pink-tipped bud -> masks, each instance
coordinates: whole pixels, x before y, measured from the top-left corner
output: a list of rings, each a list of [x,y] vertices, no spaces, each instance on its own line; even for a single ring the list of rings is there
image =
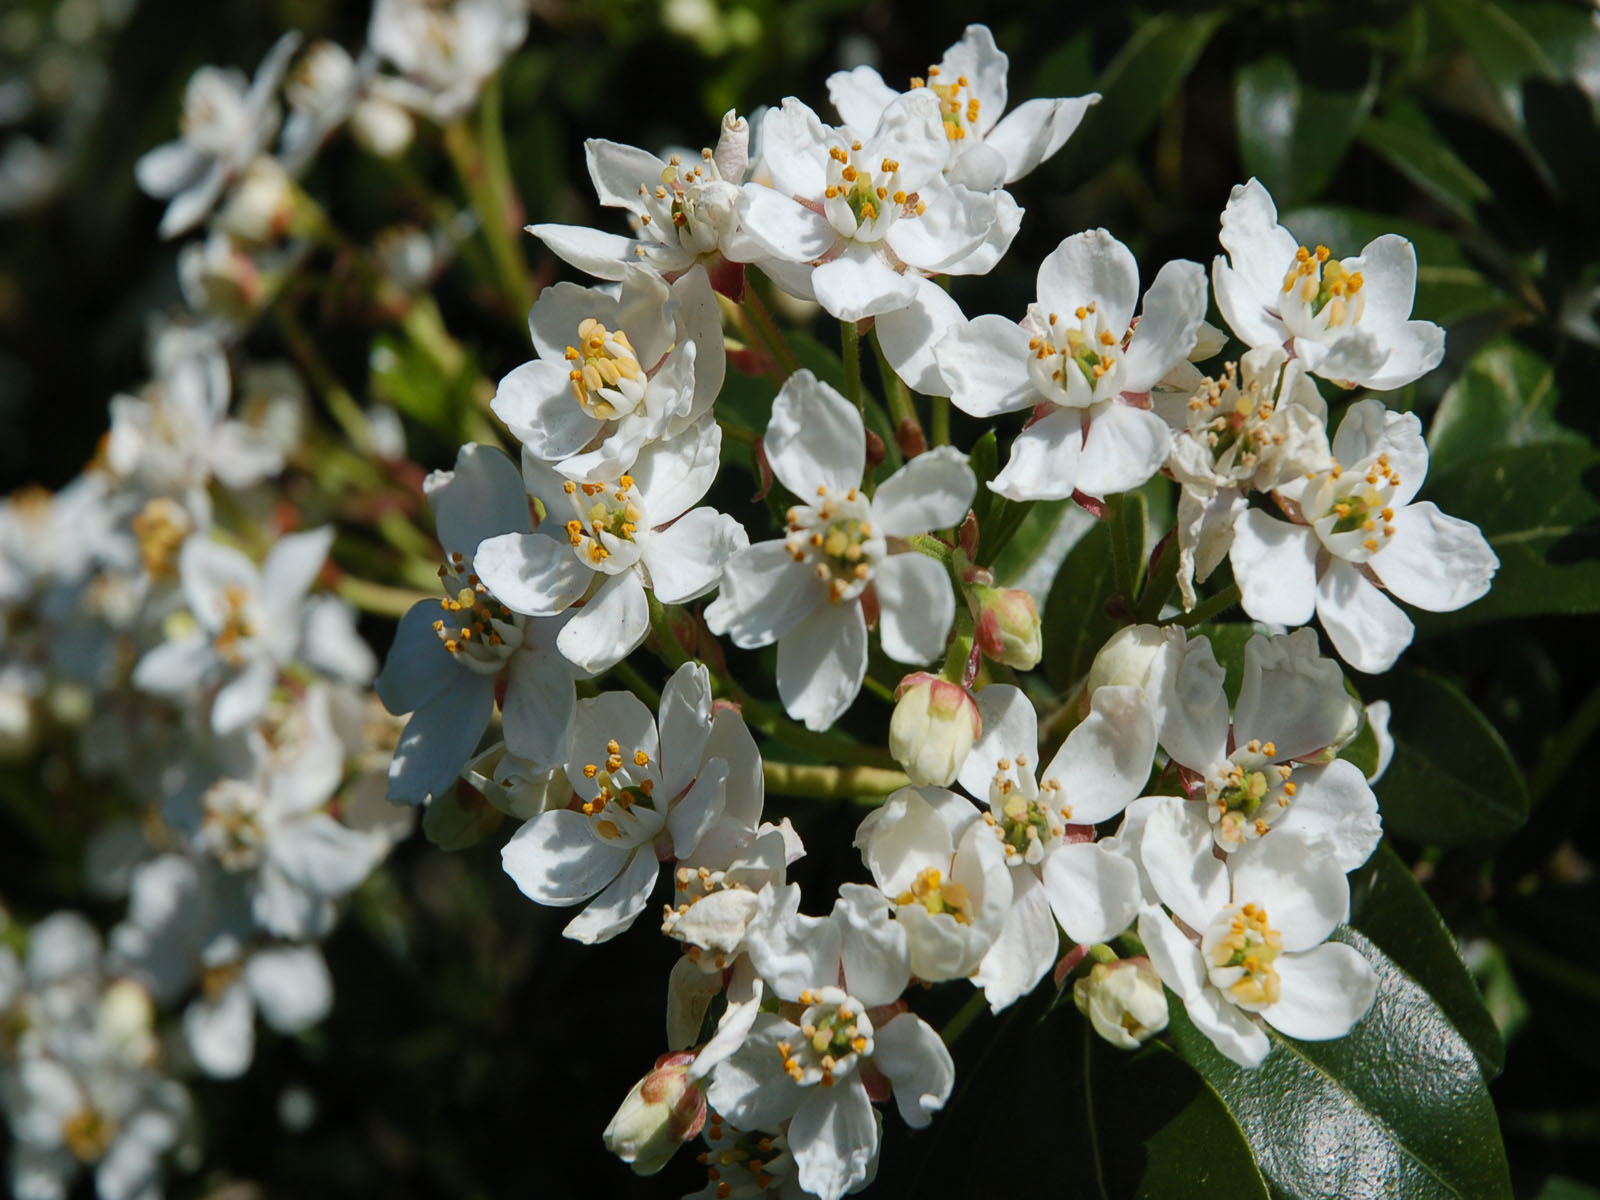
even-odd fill
[[[1126,1049],[1134,1049],[1167,1026],[1169,1013],[1161,979],[1148,959],[1141,957],[1095,965],[1086,977],[1081,978],[1074,984],[1074,1001],[1079,1010],[1088,1016],[1095,1031],[1113,1045]]]
[[[997,588],[974,584],[969,590],[976,625],[975,642],[986,657],[1017,669],[1030,669],[1037,665],[1042,655],[1041,623],[1036,603],[1030,593],[1018,588]]]
[[[662,1055],[654,1069],[635,1085],[602,1134],[607,1148],[640,1175],[651,1175],[662,1169],[681,1145],[698,1134],[706,1119],[706,1099],[701,1083],[688,1078],[688,1069],[695,1059],[694,1053],[684,1052]]]
[[[966,688],[924,671],[905,676],[896,690],[897,703],[890,721],[889,742],[891,753],[904,767],[913,784],[920,786],[946,786],[953,781],[977,738],[981,735],[981,721],[975,700]]]

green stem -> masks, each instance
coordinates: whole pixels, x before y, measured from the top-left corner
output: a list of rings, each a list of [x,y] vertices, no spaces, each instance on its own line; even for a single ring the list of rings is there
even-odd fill
[[[792,374],[799,369],[799,362],[762,300],[752,281],[747,279],[744,293],[743,306],[779,364],[785,376]]]
[[[910,784],[909,778],[901,771],[885,768],[861,765],[852,766],[806,765],[763,760],[763,771],[767,793],[791,797],[820,799],[875,798],[886,796]]]
[[[341,597],[363,612],[396,619],[400,618],[418,601],[437,598],[428,593],[380,584],[349,575],[340,575],[333,590]]]
[[[1123,498],[1120,493],[1106,496],[1104,518],[1108,525],[1111,543],[1116,591],[1131,605],[1133,601],[1134,574],[1133,553],[1126,535],[1125,523],[1123,519]]]
[[[946,1046],[951,1046],[985,1009],[985,996],[981,990],[975,990],[964,1006],[947,1022],[940,1032],[940,1037]]]
[[[738,328],[741,338],[754,352],[761,353],[766,362],[766,372],[780,388],[786,378],[786,373],[772,350],[770,340],[764,337],[757,328],[749,310],[745,305],[736,303],[721,293],[716,293],[719,306],[725,317],[732,320]],[[752,290],[747,281],[746,294]]]
[[[943,397],[933,397],[931,403],[931,443],[935,446],[949,445],[951,441],[950,422],[950,399]]]
[[[844,371],[845,396],[859,411],[864,413],[861,381],[860,342],[859,325],[853,321],[840,321],[842,355]]]
[[[351,393],[340,382],[326,363],[295,312],[289,298],[281,297],[272,307],[273,317],[291,355],[310,378],[313,385],[322,397],[331,414],[353,446],[363,454],[367,453],[372,441],[371,427],[364,411]]]
[[[616,664],[612,669],[612,674],[630,691],[640,698],[652,709],[658,709],[660,704],[660,693],[630,664],[625,660]]]
[[[1166,623],[1185,628],[1192,628],[1229,609],[1239,601],[1240,595],[1236,582],[1196,605],[1192,611],[1181,615]]]
[[[1135,622],[1148,624],[1156,621],[1172,592],[1177,580],[1180,557],[1174,533],[1163,543],[1159,554],[1146,580],[1135,611]]]
[[[443,141],[459,180],[475,212],[508,305],[521,313],[531,310],[533,294],[520,247],[513,234],[515,198],[506,160],[501,122],[498,77],[485,88],[479,112],[480,132],[476,133],[464,119],[445,126]]]
[[[897,441],[902,443],[902,450],[914,453],[909,447],[926,445],[926,437],[909,390],[896,373],[883,350],[875,326],[870,339],[879,365],[891,422]]]
[[[1082,1068],[1085,1113],[1088,1129],[1088,1138],[1091,1147],[1095,1178],[1102,1200],[1109,1200],[1109,1193],[1106,1186],[1095,1115],[1095,1100],[1093,1092],[1091,1067],[1093,1046],[1091,1024],[1085,1020],[1081,1022],[1083,1031]]]
[[[720,420],[718,422],[725,440],[735,442],[747,446],[753,446],[761,438],[757,433],[726,421]]]
[[[1531,802],[1538,803],[1560,780],[1583,750],[1587,748],[1600,726],[1600,686],[1597,686],[1556,734],[1527,778]]]
[[[863,688],[885,702],[891,704],[895,704],[894,688],[869,674],[863,677]]]

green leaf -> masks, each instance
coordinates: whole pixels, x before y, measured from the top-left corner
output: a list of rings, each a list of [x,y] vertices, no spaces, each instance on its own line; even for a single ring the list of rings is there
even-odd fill
[[[1408,107],[1393,110],[1388,118],[1373,118],[1360,132],[1361,142],[1384,158],[1392,167],[1429,195],[1467,221],[1475,222],[1475,207],[1491,198],[1492,193],[1487,184],[1444,144],[1418,109]]]
[[[978,563],[992,567],[999,584],[1010,586],[1027,568],[1053,536],[1068,513],[1075,509],[1071,499],[1020,503],[997,498],[993,535],[980,540]]]
[[[1511,1196],[1509,1173],[1494,1107],[1472,1049],[1422,987],[1361,933],[1345,928],[1333,935],[1370,959],[1378,978],[1373,1008],[1346,1037],[1324,1042],[1298,1042],[1267,1028],[1273,1047],[1260,1067],[1245,1070],[1222,1056],[1173,999],[1170,1029],[1177,1048],[1219,1095],[1244,1131],[1274,1192],[1292,1198],[1404,1197],[1408,1200],[1494,1200]]]
[[[1485,455],[1427,481],[1419,498],[1432,501],[1445,512],[1477,525],[1501,561],[1493,587],[1486,597],[1453,614],[1416,614],[1420,631],[1430,633],[1498,618],[1544,614],[1582,614],[1600,610],[1600,453],[1585,445],[1552,444],[1522,446]]]
[[[1097,521],[1065,558],[1049,591],[1042,616],[1045,674],[1052,687],[1063,692],[1086,674],[1095,655],[1122,623],[1105,614],[1105,602],[1116,590],[1109,529],[1104,521]]]
[[[1522,83],[1527,78],[1536,77],[1554,80],[1558,75],[1556,67],[1533,36],[1504,8],[1490,0],[1436,0],[1434,7],[1455,32],[1493,90],[1497,101],[1507,118],[1520,126],[1522,119]]]
[[[1280,220],[1304,245],[1326,244],[1337,258],[1357,254],[1368,242],[1385,233],[1397,233],[1411,240],[1418,262],[1417,292],[1412,316],[1448,325],[1466,316],[1505,305],[1506,296],[1468,262],[1455,238],[1435,228],[1391,216],[1335,206],[1303,207],[1280,214]]]
[[[1247,623],[1204,624],[1190,631],[1190,636],[1203,635],[1211,642],[1214,656],[1225,672],[1224,687],[1230,706],[1236,704],[1241,686],[1245,645],[1258,633],[1253,625]]]
[[[1522,775],[1498,732],[1462,692],[1444,678],[1426,671],[1401,669],[1383,677],[1383,689],[1392,706],[1390,732],[1395,742],[1394,758],[1375,788],[1387,832],[1409,840],[1449,847],[1504,837],[1523,826],[1531,804]]]
[[[1376,770],[1379,759],[1379,747],[1376,733],[1370,721],[1364,721],[1358,735],[1339,750],[1337,757],[1355,765],[1368,777]],[[1351,685],[1346,681],[1347,688]]]
[[[1553,367],[1538,355],[1509,336],[1500,336],[1483,345],[1447,390],[1429,428],[1430,470],[1442,476],[1464,463],[1507,447],[1557,443],[1588,444],[1583,436],[1558,424],[1555,413],[1561,397],[1555,388]]]
[[[1351,875],[1351,925],[1367,936],[1415,981],[1425,988],[1446,1017],[1471,1046],[1486,1079],[1493,1079],[1504,1067],[1505,1043],[1441,915],[1396,852],[1384,841],[1368,862]]]
[[[1235,117],[1245,174],[1259,177],[1282,206],[1304,201],[1320,193],[1338,167],[1350,143],[1371,110],[1377,91],[1376,57],[1370,57],[1365,79],[1359,89],[1328,90],[1305,81],[1286,56],[1269,54],[1239,68],[1235,81]]]
[[[1151,17],[1137,27],[1095,82],[1102,99],[1088,111],[1078,130],[1048,166],[1056,181],[1079,181],[1100,172],[1107,164],[1126,155],[1155,123],[1181,86],[1224,17],[1220,12],[1204,12],[1191,15],[1164,14]],[[1048,96],[1075,94],[1063,86],[1072,77],[1078,51],[1071,45],[1063,48],[1059,62],[1047,60],[1038,73],[1034,94]],[[1063,87],[1054,81],[1062,76]]]

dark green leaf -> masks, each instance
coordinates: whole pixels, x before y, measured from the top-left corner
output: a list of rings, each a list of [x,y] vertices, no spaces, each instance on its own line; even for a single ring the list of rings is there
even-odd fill
[[[1303,79],[1292,63],[1280,54],[1269,54],[1239,68],[1235,82],[1235,117],[1245,174],[1259,177],[1281,206],[1299,203],[1319,194],[1338,166],[1346,150],[1371,109],[1377,90],[1376,59],[1372,59],[1364,78],[1354,88],[1337,90],[1323,88]]]
[[[1381,844],[1370,860],[1351,875],[1351,922],[1429,993],[1437,1005],[1473,1049],[1485,1078],[1492,1079],[1504,1066],[1505,1044],[1476,986],[1441,915],[1396,852],[1386,842]]]
[[[1456,33],[1493,90],[1498,104],[1509,119],[1520,125],[1522,117],[1522,82],[1531,77],[1554,79],[1559,75],[1555,66],[1534,37],[1504,8],[1490,0],[1436,0],[1434,7]]]
[[[1491,189],[1448,148],[1416,109],[1405,109],[1391,113],[1390,118],[1374,118],[1360,132],[1360,140],[1421,189],[1466,220],[1475,221],[1475,207],[1491,197]]]
[[[1013,585],[1017,578],[1037,557],[1054,536],[1064,520],[1076,508],[1071,500],[1043,501],[1019,503],[996,497],[999,503],[995,506],[992,535],[980,539],[978,562],[992,567],[999,583]]]
[[[1600,1200],[1600,1189],[1564,1177],[1551,1177],[1537,1195],[1536,1200]]]
[[[1054,179],[1076,181],[1097,173],[1129,151],[1151,127],[1187,77],[1222,19],[1221,13],[1207,12],[1191,15],[1160,15],[1149,18],[1134,31],[1094,84],[1103,99],[1089,110],[1078,130],[1049,165]],[[1073,58],[1064,58],[1058,67],[1047,62],[1038,75],[1035,94],[1047,96],[1073,94],[1055,83],[1057,76],[1069,77]],[[1076,53],[1069,44],[1062,53]]]
[[[1202,625],[1190,631],[1190,636],[1203,635],[1211,642],[1214,656],[1225,672],[1224,687],[1230,706],[1236,703],[1242,682],[1242,674],[1245,646],[1257,632],[1252,625],[1240,623]]]
[[[1280,220],[1304,245],[1326,244],[1337,258],[1357,254],[1371,240],[1386,233],[1399,233],[1413,242],[1418,262],[1418,278],[1413,317],[1446,324],[1505,304],[1504,294],[1468,263],[1455,239],[1435,228],[1393,217],[1347,208],[1327,206],[1302,208],[1280,214]]]
[[[1105,613],[1104,603],[1116,590],[1109,531],[1104,521],[1097,521],[1065,558],[1049,592],[1042,617],[1045,674],[1052,686],[1062,692],[1086,674],[1098,650],[1121,624]]]
[[[969,454],[969,464],[977,485],[972,508],[981,536],[997,501],[1004,500],[987,487],[987,483],[998,473],[998,458],[997,437],[994,430],[990,429],[975,443]]]
[[[1268,1029],[1274,1047],[1260,1066],[1246,1071],[1222,1056],[1174,1000],[1170,1028],[1177,1048],[1226,1103],[1254,1148],[1259,1165],[1275,1191],[1287,1197],[1362,1200],[1403,1196],[1410,1200],[1490,1200],[1511,1195],[1508,1169],[1494,1107],[1472,1049],[1423,988],[1361,933],[1342,928],[1334,938],[1353,946],[1373,963],[1379,982],[1373,1009],[1346,1037],[1324,1042],[1297,1042]]]
[[[1420,495],[1448,513],[1477,525],[1501,561],[1494,585],[1487,596],[1455,614],[1417,614],[1419,627],[1427,633],[1491,619],[1540,614],[1579,614],[1600,610],[1600,453],[1583,445],[1554,444],[1525,446],[1497,451],[1429,480]]]
[[[1557,442],[1587,444],[1582,436],[1557,424],[1555,413],[1560,397],[1554,386],[1554,369],[1541,357],[1509,336],[1502,336],[1487,343],[1476,353],[1444,395],[1429,427],[1430,471],[1442,476],[1461,464],[1508,447]]]
[[[1394,760],[1376,786],[1385,828],[1396,836],[1433,845],[1454,846],[1503,837],[1520,828],[1528,816],[1529,800],[1523,778],[1498,732],[1452,683],[1427,671],[1400,669],[1383,677],[1383,689],[1392,706],[1390,730],[1395,742]]]
[[[1377,768],[1379,757],[1379,746],[1375,731],[1370,722],[1363,722],[1360,732],[1355,738],[1339,750],[1338,757],[1357,766],[1364,775],[1370,776]]]

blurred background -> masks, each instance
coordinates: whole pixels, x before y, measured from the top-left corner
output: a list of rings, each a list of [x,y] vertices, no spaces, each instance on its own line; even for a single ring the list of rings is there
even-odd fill
[[[1301,240],[1350,254],[1382,231],[1412,238],[1421,267],[1415,315],[1448,326],[1445,366],[1389,402],[1424,413],[1442,506],[1483,526],[1511,576],[1471,617],[1424,615],[1405,671],[1358,684],[1366,700],[1392,694],[1400,723],[1425,722],[1430,705],[1460,702],[1479,711],[1480,746],[1444,747],[1380,793],[1391,834],[1459,938],[1509,1049],[1493,1087],[1519,1196],[1594,1197],[1600,1171],[1600,918],[1593,762],[1600,608],[1600,456],[1594,452],[1600,352],[1600,28],[1590,5],[1506,0],[1071,5],[1018,0],[991,27],[1011,61],[1011,98],[1104,94],[1064,151],[1012,190],[1028,214],[1006,264],[955,289],[967,312],[1020,313],[1033,294],[1032,264],[1072,232],[1103,225],[1134,249],[1148,281],[1167,258],[1211,259],[1230,187],[1258,175]],[[605,1153],[598,1131],[662,1047],[661,990],[676,947],[646,935],[580,951],[558,938],[566,915],[527,903],[498,868],[502,834],[450,855],[414,836],[362,889],[327,949],[338,997],[330,1020],[298,1039],[263,1033],[254,1065],[242,1083],[193,1082],[204,1144],[197,1168],[168,1179],[174,1196],[667,1196],[700,1188],[705,1176],[684,1154],[656,1179],[637,1180]],[[6,0],[0,16],[0,475],[5,488],[61,486],[96,452],[110,397],[142,380],[149,316],[180,304],[174,247],[155,238],[161,207],[134,187],[133,161],[173,135],[184,83],[206,62],[251,70],[284,29],[360,47],[368,16],[365,4],[286,0],[196,6],[188,0]],[[720,116],[798,96],[826,115],[828,73],[867,62],[901,88],[957,39],[974,10],[939,0],[861,5],[823,0],[535,0],[529,42],[504,68],[501,87],[512,173],[528,219],[622,227],[595,203],[582,158],[586,136],[655,148],[712,144]],[[968,1178],[962,1194],[1027,1195],[1086,1187],[1055,1052],[1009,1034],[988,1054],[996,1023],[985,1018],[960,1043],[957,1100],[930,1132],[912,1136],[891,1121],[880,1194],[908,1195],[934,1144],[981,1138],[997,1156],[991,1176]],[[110,923],[81,893],[81,847],[112,801],[74,787],[45,751],[38,767],[0,779],[0,899],[19,918],[73,905]],[[374,331],[332,298],[318,340],[347,387],[401,409],[413,458],[425,469],[449,465],[456,443],[393,376],[371,370]],[[417,189],[374,158],[335,143],[306,185],[355,236],[421,217]],[[437,290],[446,322],[492,380],[528,357],[519,314],[486,321],[468,276],[449,272]],[[795,870],[808,895],[861,873],[846,836],[861,814],[844,803],[794,802],[788,811],[812,852]],[[1459,809],[1462,834],[1445,845],[1409,836],[1402,786]],[[445,154],[425,135],[410,160],[441,195],[453,187]],[[543,281],[571,275],[531,240],[525,251]],[[271,357],[276,333],[264,324],[247,344]],[[1464,782],[1455,758],[1493,767]]]

